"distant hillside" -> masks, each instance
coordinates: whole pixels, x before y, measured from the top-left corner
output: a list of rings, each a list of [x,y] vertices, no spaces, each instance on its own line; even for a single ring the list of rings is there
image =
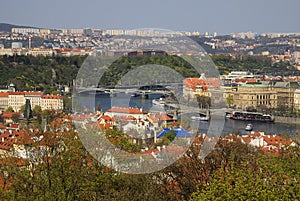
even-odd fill
[[[27,26],[23,26],[10,24],[4,23],[0,23],[0,31],[12,32],[11,31],[11,29],[14,28],[26,28],[24,27],[29,28],[35,28],[37,27]]]

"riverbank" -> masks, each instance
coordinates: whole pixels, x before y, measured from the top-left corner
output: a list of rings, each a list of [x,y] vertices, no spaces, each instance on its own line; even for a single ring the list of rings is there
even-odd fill
[[[300,117],[289,117],[275,116],[275,123],[280,123],[291,124],[295,124],[300,125]]]

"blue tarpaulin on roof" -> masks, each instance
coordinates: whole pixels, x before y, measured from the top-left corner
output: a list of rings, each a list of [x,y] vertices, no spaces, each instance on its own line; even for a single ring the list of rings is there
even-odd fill
[[[170,128],[164,128],[162,132],[156,137],[159,138],[160,138],[164,136],[164,134],[170,131]]]
[[[192,136],[184,129],[182,128],[178,128],[173,130],[176,132],[176,137],[182,137],[180,138],[184,137],[188,137]],[[169,128],[164,128],[164,130],[156,137],[159,138],[160,138],[164,136],[164,134],[172,130]]]
[[[176,137],[190,137],[191,136],[186,130],[182,128],[179,128],[175,130],[176,134]]]

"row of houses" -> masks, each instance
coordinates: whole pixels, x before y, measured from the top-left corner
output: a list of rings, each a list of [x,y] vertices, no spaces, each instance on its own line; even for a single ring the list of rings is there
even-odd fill
[[[299,146],[294,141],[286,139],[278,135],[272,134],[274,135],[265,135],[264,132],[259,132],[253,131],[248,135],[236,136],[232,134],[227,135],[223,137],[221,137],[221,140],[231,142],[235,141],[239,141],[243,143],[257,148],[267,154],[280,155],[282,151],[283,151],[290,148],[290,147],[294,147]]]
[[[116,107],[112,107],[112,108],[103,113],[98,112],[94,118],[94,114],[78,114],[73,116],[75,123],[87,123],[91,121],[94,122],[93,126],[101,127],[99,128],[104,129],[118,129],[124,132],[129,138],[132,143],[141,145],[152,144],[157,142],[157,137],[162,130],[167,127],[172,127],[176,121],[170,116],[165,113],[149,113],[146,111],[138,108]]]
[[[65,56],[67,57],[80,55],[83,56],[88,55],[92,55],[94,51],[91,49],[87,49],[71,48],[73,49],[67,48],[59,48],[55,49],[41,48],[29,48],[31,49],[25,48],[0,48],[0,55],[15,56],[13,55],[36,56],[46,56],[50,57],[58,55],[61,56]]]
[[[141,144],[144,137],[151,139],[155,142],[159,142],[160,138],[167,132],[174,130],[177,137],[181,137],[187,140],[191,140],[192,134],[180,127],[174,127],[174,120],[169,117],[165,118],[163,114],[149,114],[136,108],[112,108],[103,114],[98,114],[96,120],[96,126],[105,129],[113,129],[117,126],[119,128],[130,138],[132,143]],[[198,135],[194,140],[201,142],[206,142],[210,144],[214,147],[218,141],[227,142],[239,141],[243,143],[257,148],[268,154],[280,155],[283,150],[298,146],[294,141],[286,139],[276,134],[270,135],[265,135],[264,132],[251,131],[250,135],[238,135],[228,134],[217,139],[206,134]],[[151,128],[154,128],[153,122],[165,122],[166,127],[156,127],[155,137],[152,132],[148,132],[149,135],[143,136],[143,131],[151,131]],[[159,153],[161,148],[152,148],[148,148],[141,150],[143,154],[150,153],[155,157]],[[77,116],[77,120],[91,119],[93,115],[81,114]],[[133,135],[131,131],[136,131],[138,135]],[[168,148],[165,145],[164,148]]]

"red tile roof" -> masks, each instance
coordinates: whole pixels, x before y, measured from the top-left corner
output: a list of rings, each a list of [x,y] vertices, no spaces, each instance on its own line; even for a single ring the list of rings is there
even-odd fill
[[[199,78],[187,78],[184,80],[184,84],[188,86],[188,87],[193,89],[193,90],[197,89],[195,88],[200,85],[201,86],[203,90],[207,90],[208,87],[206,85],[204,81],[205,80],[203,80]]]
[[[5,119],[11,119],[14,114],[16,114],[20,115],[22,113],[16,112],[2,112],[1,116]]]
[[[205,84],[209,86],[212,86],[216,88],[220,88],[220,79],[218,78],[206,78],[205,80]]]
[[[107,115],[102,115],[99,119],[99,120],[103,119],[105,121],[114,121],[114,118],[111,117]]]
[[[9,127],[11,128],[15,128],[15,129],[19,128],[19,124],[10,124]]]
[[[8,97],[9,93],[7,92],[0,92],[0,97]]]
[[[128,114],[146,114],[146,111],[142,111],[138,108],[128,108],[118,107],[114,107],[106,111],[107,112],[121,113]]]
[[[240,83],[256,83],[257,82],[256,78],[237,78],[233,80],[233,82]]]
[[[25,92],[9,92],[9,95],[25,95]]]
[[[76,115],[72,115],[70,118],[77,121],[82,121],[91,119],[93,116],[92,114],[74,114]]]
[[[160,114],[153,114],[149,115],[149,117],[152,121],[156,123],[160,121],[172,121],[173,119],[166,114],[164,113]]]
[[[272,145],[277,147],[282,146],[288,146],[292,144],[292,142],[281,137],[276,135],[276,136],[269,135],[267,136],[263,136],[264,141],[269,145]]]
[[[38,96],[42,96],[43,92],[25,92],[25,95],[31,95]]]
[[[62,96],[56,95],[46,95],[42,96],[42,99],[62,99]]]
[[[6,129],[6,127],[4,125],[0,124],[0,129]]]

